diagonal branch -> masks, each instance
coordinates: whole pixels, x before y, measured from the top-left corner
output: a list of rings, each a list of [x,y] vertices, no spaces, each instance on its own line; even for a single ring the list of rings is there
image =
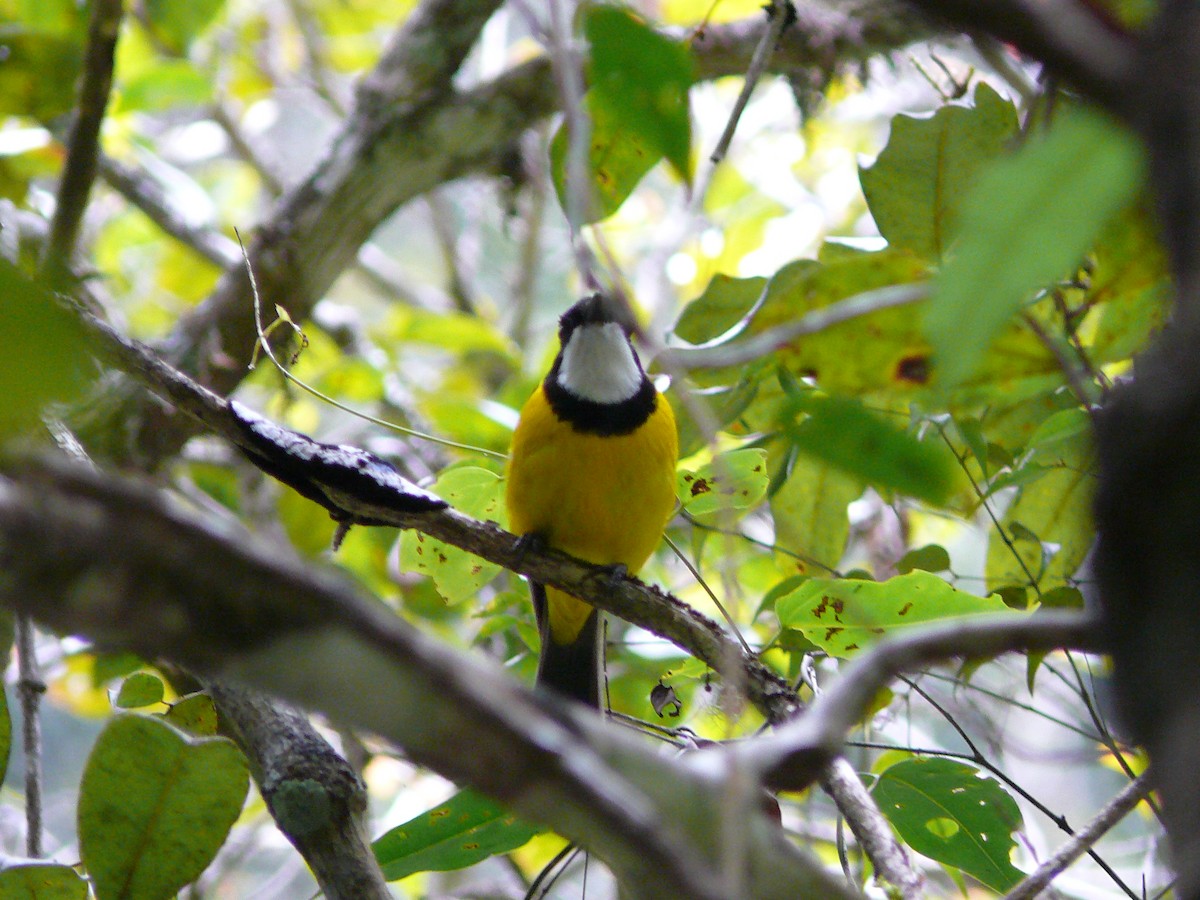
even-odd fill
[[[92,5],[86,50],[77,103],[67,139],[67,154],[58,190],[49,239],[43,255],[43,269],[57,281],[67,272],[96,173],[99,150],[99,135],[111,91],[116,45],[123,14],[123,0],[97,0]]]
[[[1130,782],[1113,798],[1100,811],[1095,817],[1079,830],[1051,856],[1043,861],[1038,867],[1004,896],[1003,900],[1033,900],[1044,892],[1053,880],[1095,845],[1097,841],[1150,794],[1152,787],[1149,774],[1144,774]]]
[[[815,773],[840,753],[846,735],[866,712],[877,693],[899,674],[955,658],[981,659],[1015,651],[1045,651],[1067,647],[1095,653],[1103,650],[1097,619],[1081,613],[1041,612],[1028,617],[980,617],[932,625],[884,640],[857,656],[837,682],[815,700],[803,716],[777,729],[773,735],[746,747],[747,763],[762,773],[767,784],[778,790],[800,790],[812,782]]]
[[[517,812],[585,843],[607,862],[635,898],[717,900],[731,895],[709,861],[720,857],[714,821],[729,787],[705,773],[662,758],[635,738],[585,710],[576,710],[524,688],[479,655],[449,650],[363,596],[340,573],[312,569],[276,546],[269,546],[242,532],[214,531],[143,486],[56,462],[8,464],[0,481],[0,602],[32,615],[59,632],[86,634],[103,647],[124,648],[279,696],[397,742],[414,761],[493,795]],[[754,897],[848,897],[848,890],[807,856],[791,848],[761,810],[745,819],[747,842],[744,877]]]

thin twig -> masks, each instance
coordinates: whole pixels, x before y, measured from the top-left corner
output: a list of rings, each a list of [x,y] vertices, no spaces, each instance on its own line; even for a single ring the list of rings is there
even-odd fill
[[[808,313],[799,319],[767,330],[744,340],[729,339],[715,345],[705,345],[689,348],[669,348],[655,360],[665,367],[672,366],[681,370],[735,366],[759,359],[800,337],[810,335],[854,319],[887,309],[916,303],[928,298],[930,287],[926,282],[890,286],[857,294]]]
[[[40,709],[41,696],[47,691],[36,660],[36,637],[33,622],[28,614],[19,611],[16,616],[16,639],[19,671],[18,690],[22,713],[26,823],[26,856],[39,859],[42,855],[42,755]]]
[[[1049,858],[1004,896],[1004,900],[1032,900],[1048,887],[1051,881],[1086,852],[1090,850],[1097,841],[1139,803],[1147,797],[1152,789],[1149,773],[1144,773],[1136,779],[1127,784],[1093,819],[1080,829]]]
[[[56,197],[56,204],[48,241],[43,254],[42,267],[56,281],[67,272],[71,256],[74,251],[96,173],[100,131],[111,91],[116,45],[123,14],[123,0],[95,0],[90,17],[87,46],[75,112],[66,142],[67,155]]]
[[[741,117],[755,88],[765,71],[772,55],[784,31],[795,19],[796,14],[790,0],[772,0],[767,9],[769,23],[756,47],[743,81],[743,85],[723,132],[710,156],[710,161],[715,167],[725,158]]]

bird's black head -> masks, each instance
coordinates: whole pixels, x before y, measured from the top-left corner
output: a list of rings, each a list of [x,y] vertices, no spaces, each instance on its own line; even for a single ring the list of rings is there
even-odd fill
[[[559,320],[559,337],[561,346],[566,346],[571,333],[581,326],[592,324],[618,323],[629,337],[632,330],[630,323],[626,322],[619,305],[606,295],[601,293],[594,293],[580,300],[563,313]]]

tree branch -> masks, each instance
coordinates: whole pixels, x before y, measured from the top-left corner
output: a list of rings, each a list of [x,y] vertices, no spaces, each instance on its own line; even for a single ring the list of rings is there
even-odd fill
[[[205,685],[217,706],[223,725],[230,727],[239,746],[246,752],[258,788],[280,830],[296,848],[312,870],[325,897],[335,900],[386,900],[393,897],[377,863],[366,832],[367,793],[361,779],[330,746],[300,711],[224,682],[212,681]]]
[[[1079,613],[1041,612],[1028,617],[976,617],[931,625],[886,639],[857,656],[831,688],[820,694],[803,716],[779,728],[772,735],[743,748],[748,763],[763,773],[764,781],[775,790],[800,790],[812,782],[817,772],[841,752],[845,736],[865,713],[878,691],[902,673],[954,658],[986,658],[1009,652],[1069,648],[1102,653],[1098,620]]]
[[[43,255],[43,268],[56,282],[67,273],[95,176],[99,151],[99,134],[111,91],[115,50],[123,12],[123,0],[96,0],[92,5],[86,50],[76,106],[67,141],[67,154],[58,190],[49,239]]]
[[[728,787],[706,773],[663,758],[625,732],[608,727],[600,717],[525,689],[479,655],[450,651],[362,596],[337,573],[312,570],[284,552],[240,532],[220,534],[184,515],[143,487],[61,464],[23,463],[0,479],[0,602],[27,612],[60,632],[87,634],[103,647],[123,648],[271,693],[323,712],[336,722],[371,731],[400,744],[414,761],[493,795],[517,812],[585,844],[607,862],[634,897],[719,899],[731,895],[709,861],[721,858],[715,828]],[[755,897],[849,897],[846,887],[789,844],[763,814],[754,812],[745,820],[746,860],[737,874]]]
[[[1033,900],[1041,894],[1059,874],[1094,846],[1096,842],[1151,792],[1152,788],[1149,775],[1143,774],[1126,785],[1093,819],[1080,829],[1050,857],[1045,860],[1015,887],[1004,896],[1003,900]]]
[[[789,685],[755,656],[748,653],[717,624],[669,594],[629,577],[616,578],[608,567],[595,566],[553,551],[527,547],[493,523],[481,523],[430,500],[431,496],[412,485],[401,485],[397,492],[382,460],[362,461],[363,452],[344,447],[343,452],[355,454],[352,477],[367,482],[359,487],[348,484],[348,472],[320,476],[316,457],[332,449],[267,422],[212,393],[171,368],[141,344],[119,336],[110,326],[81,311],[81,316],[101,341],[106,357],[146,383],[149,388],[243,449],[257,465],[325,507],[341,523],[384,524],[419,530],[539,582],[554,585],[673,642],[746,690],[747,697],[775,724],[794,715],[799,701]],[[822,782],[854,829],[881,876],[901,888],[907,898],[919,896],[920,880],[871,799],[835,760],[831,762]],[[302,440],[300,459],[280,459],[266,440],[268,434],[280,447]]]

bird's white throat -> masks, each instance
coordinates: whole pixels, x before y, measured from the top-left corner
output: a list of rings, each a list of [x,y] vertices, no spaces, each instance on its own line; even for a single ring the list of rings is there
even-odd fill
[[[636,394],[641,386],[643,375],[627,337],[618,324],[610,322],[601,324],[585,324],[572,331],[562,352],[562,358],[557,377],[559,385],[580,398],[598,403],[613,404],[628,400]]]

